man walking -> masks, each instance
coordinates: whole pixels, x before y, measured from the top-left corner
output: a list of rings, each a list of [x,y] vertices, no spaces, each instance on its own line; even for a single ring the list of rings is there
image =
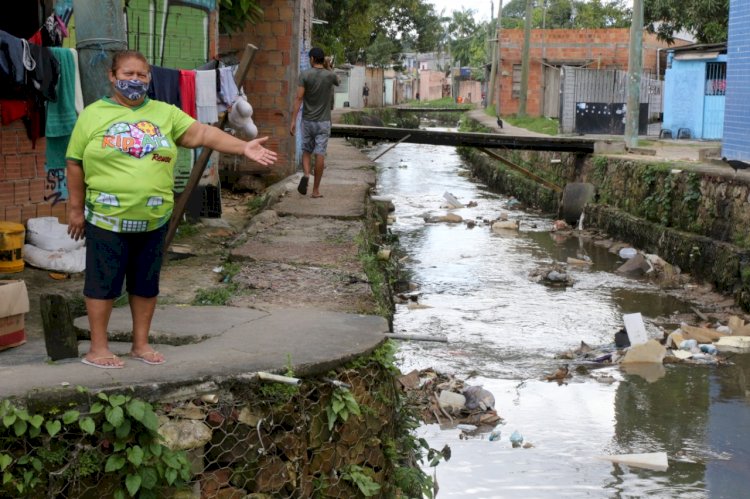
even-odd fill
[[[314,166],[314,183],[311,198],[322,198],[319,188],[323,172],[326,152],[331,129],[331,111],[330,106],[333,86],[339,86],[339,79],[326,60],[322,49],[316,47],[311,49],[309,53],[311,68],[302,72],[299,77],[298,88],[291,118],[290,135],[295,136],[297,118],[300,107],[304,102],[301,122],[302,134],[303,167],[304,175],[300,181],[297,191],[301,194],[306,196],[311,168],[312,153],[316,154],[316,160]]]
[[[368,85],[365,81],[362,91],[362,94],[364,106],[362,107],[368,107],[369,89]]]

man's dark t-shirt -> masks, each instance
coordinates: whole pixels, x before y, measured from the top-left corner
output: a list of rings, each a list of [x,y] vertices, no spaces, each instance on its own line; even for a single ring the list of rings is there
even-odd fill
[[[339,82],[338,76],[332,71],[320,68],[313,68],[301,72],[299,79],[299,85],[305,88],[304,96],[303,119],[309,121],[331,121],[331,112],[330,107],[333,86],[338,86]]]

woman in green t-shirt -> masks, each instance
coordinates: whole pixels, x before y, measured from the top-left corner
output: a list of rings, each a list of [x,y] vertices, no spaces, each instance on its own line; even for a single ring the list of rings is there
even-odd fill
[[[199,123],[175,106],[147,98],[146,94],[150,81],[150,67],[145,57],[137,51],[121,51],[114,55],[109,77],[113,88],[112,96],[98,100],[84,109],[75,125],[67,152],[68,212],[68,233],[76,240],[86,237],[87,249],[84,292],[91,333],[91,347],[81,362],[100,368],[123,368],[124,362],[110,351],[108,343],[107,328],[114,301],[120,294],[125,280],[133,322],[133,344],[129,357],[153,365],[165,363],[164,356],[149,345],[148,335],[156,304],[164,241],[173,208],[173,172],[178,146],[189,148],[208,147],[223,153],[242,155],[263,165],[275,164],[276,153],[262,146],[268,136],[247,142],[229,135],[218,128]]]

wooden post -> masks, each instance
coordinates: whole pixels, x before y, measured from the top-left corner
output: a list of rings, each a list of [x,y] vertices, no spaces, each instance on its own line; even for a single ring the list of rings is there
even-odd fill
[[[62,359],[78,357],[78,347],[76,334],[66,298],[59,294],[43,294],[40,298],[40,307],[42,318],[46,350],[49,357],[54,361]]]
[[[165,240],[165,253],[173,241],[177,228],[184,213],[191,194],[198,184],[208,163],[211,154],[213,150],[207,147],[203,147],[200,155],[194,164],[188,181],[184,190],[175,203],[168,230]],[[244,52],[235,75],[235,81],[240,89],[244,79],[258,49],[255,45],[248,44],[245,48]],[[216,126],[223,130],[226,125],[227,119],[229,113],[227,111]]]
[[[633,0],[632,19],[631,23],[628,70],[628,86],[626,120],[625,140],[627,147],[632,148],[637,147],[638,141],[640,106],[640,93],[642,66],[643,32],[643,23],[644,16],[642,0]]]
[[[526,0],[525,22],[524,29],[524,41],[522,53],[522,63],[519,102],[519,107],[518,116],[525,117],[527,114],[527,100],[529,73],[530,55],[530,39],[532,26],[533,0]]]

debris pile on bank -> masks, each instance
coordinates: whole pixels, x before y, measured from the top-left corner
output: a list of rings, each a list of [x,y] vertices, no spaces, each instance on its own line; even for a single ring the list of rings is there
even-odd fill
[[[412,407],[416,407],[425,423],[434,423],[453,426],[460,425],[470,425],[475,427],[471,431],[488,431],[495,427],[501,420],[494,407],[495,403],[494,396],[488,391],[479,386],[470,386],[464,381],[428,368],[420,371],[414,370],[398,378],[406,396],[407,401]]]

